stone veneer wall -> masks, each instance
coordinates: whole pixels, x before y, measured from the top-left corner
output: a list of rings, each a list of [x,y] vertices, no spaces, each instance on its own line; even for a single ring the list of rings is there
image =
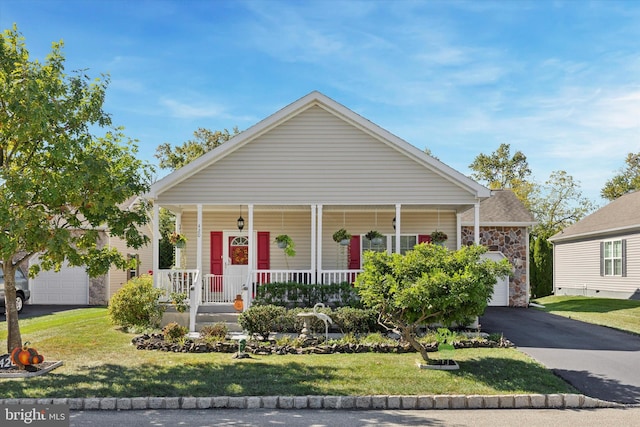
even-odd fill
[[[527,246],[528,234],[525,227],[506,227],[480,226],[480,244],[488,247],[490,251],[498,251],[505,255],[514,268],[514,273],[510,276],[509,291],[509,306],[524,307],[528,306],[529,300],[529,288],[527,280],[527,273],[528,269],[527,260]],[[463,226],[461,234],[461,245],[467,245],[472,244],[474,239],[474,227]]]

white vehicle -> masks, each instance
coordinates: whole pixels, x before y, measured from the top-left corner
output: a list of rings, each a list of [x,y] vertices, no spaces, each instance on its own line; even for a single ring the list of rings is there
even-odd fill
[[[29,300],[30,296],[30,291],[28,287],[28,280],[18,268],[15,273],[16,295],[16,303],[17,311],[20,312],[22,311],[25,301]],[[0,264],[0,307],[5,307],[4,274],[2,267],[2,264]]]

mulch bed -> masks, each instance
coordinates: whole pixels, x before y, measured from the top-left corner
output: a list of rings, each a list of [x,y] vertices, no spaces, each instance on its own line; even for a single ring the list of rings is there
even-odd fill
[[[275,341],[267,342],[251,341],[247,342],[244,352],[249,354],[262,355],[309,354],[367,353],[373,352],[378,353],[413,353],[417,351],[407,343],[389,344],[385,343],[375,344],[355,344],[351,343],[337,344],[322,344],[319,339],[312,338],[307,340],[301,345],[278,345]],[[181,343],[173,343],[165,341],[163,334],[146,334],[133,338],[131,343],[139,350],[150,350],[181,353],[207,353],[211,352],[228,353],[238,353],[238,343],[230,341],[209,342],[188,339]],[[483,340],[471,340],[453,343],[455,348],[485,348],[508,347],[513,345],[504,339],[501,343],[485,339]],[[437,352],[437,342],[426,346],[428,351]]]

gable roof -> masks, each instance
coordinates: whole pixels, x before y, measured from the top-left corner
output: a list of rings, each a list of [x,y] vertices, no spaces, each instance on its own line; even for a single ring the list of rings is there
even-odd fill
[[[508,226],[532,226],[537,223],[531,213],[510,189],[501,189],[499,190],[493,190],[491,197],[480,202],[480,225]],[[474,208],[462,212],[461,219],[461,225],[474,225]]]
[[[229,155],[272,129],[311,108],[317,106],[329,112],[381,142],[389,146],[473,195],[477,198],[485,198],[491,195],[490,190],[443,163],[425,153],[403,140],[319,92],[314,91],[292,103],[246,130],[235,136],[228,141],[185,166],[169,174],[152,185],[149,196],[156,199],[160,194],[195,175],[199,172]]]
[[[622,196],[551,237],[549,240],[553,242],[596,236],[619,233],[640,229],[640,191],[636,191]]]

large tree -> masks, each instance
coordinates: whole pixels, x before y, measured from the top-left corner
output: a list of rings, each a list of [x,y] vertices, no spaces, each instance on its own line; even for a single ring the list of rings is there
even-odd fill
[[[640,190],[640,152],[636,153],[628,153],[628,154],[625,160],[626,166],[620,169],[618,174],[608,181],[605,184],[601,191],[601,196],[607,200],[612,201],[625,194],[635,191]]]
[[[502,143],[496,151],[488,155],[480,153],[468,167],[475,172],[470,175],[475,179],[484,183],[491,189],[511,189],[526,206],[529,207],[529,196],[536,186],[530,181],[531,173],[526,156],[520,151],[516,151],[512,156],[510,144]]]
[[[185,142],[178,146],[173,146],[169,143],[164,143],[157,147],[155,157],[160,160],[159,166],[164,169],[176,170],[182,167],[206,153],[217,147],[239,133],[238,127],[234,127],[230,133],[227,129],[220,131],[213,131],[203,128],[198,128],[194,133],[194,138]]]
[[[532,232],[539,237],[547,238],[578,221],[591,212],[596,208],[595,204],[583,195],[580,187],[580,183],[565,171],[553,171],[548,180],[531,195],[531,209],[538,223]]]
[[[139,248],[149,239],[138,231],[138,226],[148,222],[147,207],[141,202],[132,209],[123,208],[123,202],[148,191],[152,172],[151,166],[136,159],[137,147],[123,133],[122,129],[113,127],[110,117],[102,108],[109,79],[106,75],[92,81],[84,72],[64,73],[63,42],[53,43],[51,52],[43,62],[31,60],[23,38],[15,25],[11,30],[5,30],[0,39],[0,222],[0,258],[3,262],[8,332],[7,350],[22,346],[16,305],[15,272],[20,263],[39,252],[43,269],[59,268],[66,259],[72,266],[85,266],[90,276],[105,274],[113,263],[122,269],[128,266],[126,258],[116,250],[98,243],[99,229],[107,228],[111,235],[123,238],[131,248]]]

